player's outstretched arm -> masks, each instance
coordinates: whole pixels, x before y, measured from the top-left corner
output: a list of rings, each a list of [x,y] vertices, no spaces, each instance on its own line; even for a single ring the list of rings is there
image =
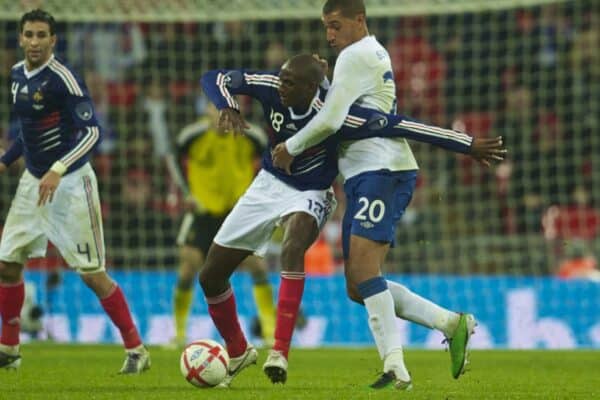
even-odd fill
[[[489,165],[493,161],[501,161],[506,154],[501,137],[486,139],[473,137],[467,134],[453,130],[425,124],[419,121],[400,115],[386,114],[356,106],[353,106],[340,131],[341,140],[354,140],[375,137],[400,137],[433,145],[449,151],[470,155],[475,159],[485,165]]]

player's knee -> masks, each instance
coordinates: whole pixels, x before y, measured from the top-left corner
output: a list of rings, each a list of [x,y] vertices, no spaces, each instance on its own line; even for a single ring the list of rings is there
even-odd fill
[[[110,278],[106,272],[99,272],[97,273],[85,274],[81,274],[80,276],[83,282],[101,299],[109,296],[114,289],[117,284]]]
[[[22,275],[23,265],[19,264],[0,261],[0,282],[9,283],[16,283],[22,280]]]

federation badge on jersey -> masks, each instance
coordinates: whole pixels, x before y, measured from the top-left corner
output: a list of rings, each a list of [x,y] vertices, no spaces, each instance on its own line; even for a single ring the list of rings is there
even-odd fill
[[[41,88],[38,88],[34,93],[32,97],[34,103],[32,106],[33,109],[38,110],[38,111],[43,109],[45,105],[40,103],[44,100],[44,96],[41,90]]]
[[[83,102],[78,104],[75,108],[75,112],[78,118],[84,121],[87,121],[91,119],[93,115],[93,110],[92,106],[90,102]]]
[[[40,89],[38,89],[33,95],[33,100],[37,103],[41,102],[44,98],[44,97]]]
[[[381,114],[374,114],[369,120],[367,123],[368,128],[371,130],[378,130],[383,128],[387,126],[388,125],[388,121],[386,116]]]

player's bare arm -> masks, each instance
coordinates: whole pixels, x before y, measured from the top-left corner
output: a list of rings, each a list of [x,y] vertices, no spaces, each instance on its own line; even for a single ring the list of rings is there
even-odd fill
[[[494,162],[503,161],[508,151],[503,146],[503,142],[502,137],[496,137],[494,138],[474,138],[470,151],[470,156],[485,166],[489,167]]]
[[[225,108],[221,110],[220,109],[218,127],[220,131],[225,132],[233,132],[236,134],[242,134],[250,127],[240,112],[232,108]]]

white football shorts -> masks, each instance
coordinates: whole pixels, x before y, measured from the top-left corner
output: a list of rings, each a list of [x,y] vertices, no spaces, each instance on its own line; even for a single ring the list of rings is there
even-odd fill
[[[314,217],[320,230],[334,210],[337,204],[332,189],[300,191],[284,183],[265,170],[261,170],[245,193],[238,201],[222,225],[213,241],[220,246],[252,251],[259,256],[265,255],[271,237],[276,227],[281,224],[285,217],[296,212],[304,212]]]
[[[24,264],[28,258],[45,257],[48,239],[54,244],[70,267],[81,273],[93,273],[105,270],[105,255],[102,220],[96,175],[88,162],[80,168],[62,177],[52,200],[41,207],[37,206],[39,180],[25,170],[20,180],[7,217],[0,244],[0,261]]]

